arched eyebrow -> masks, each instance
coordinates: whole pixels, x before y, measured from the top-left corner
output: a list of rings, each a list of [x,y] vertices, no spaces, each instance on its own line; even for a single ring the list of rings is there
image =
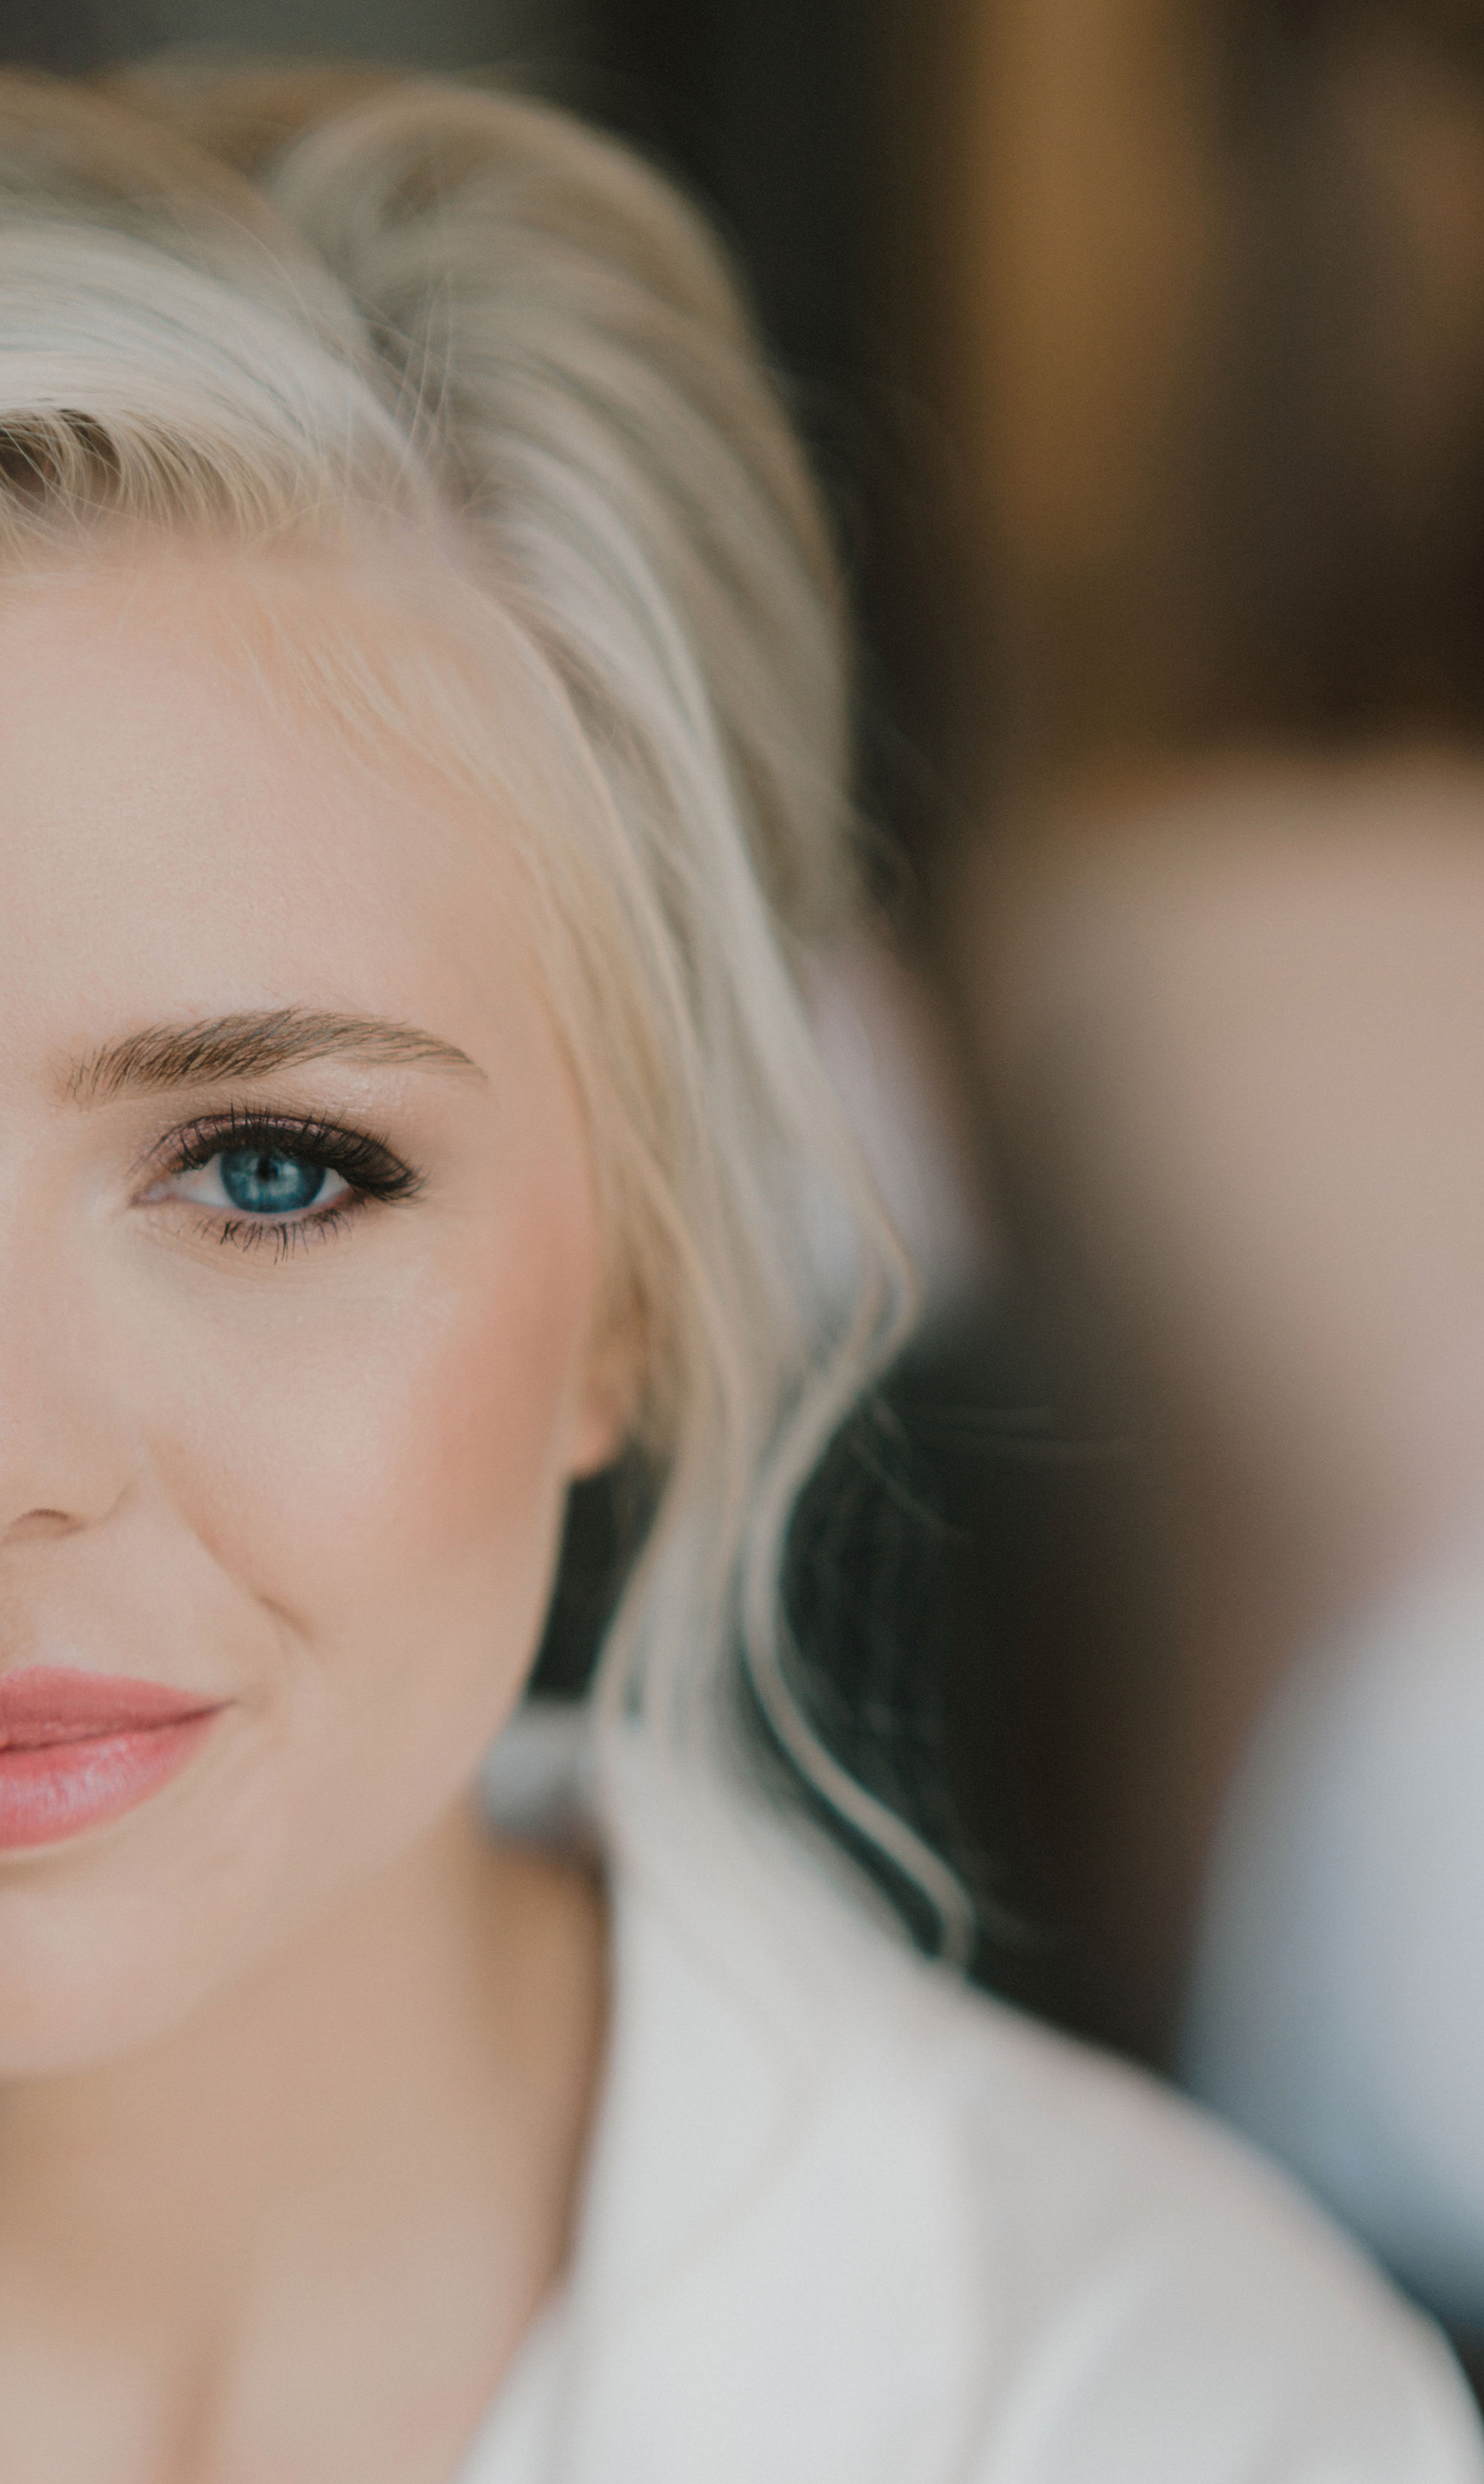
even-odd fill
[[[250,1081],[314,1059],[338,1057],[373,1065],[428,1066],[484,1077],[467,1054],[442,1039],[401,1022],[293,1008],[270,1011],[234,1012],[211,1019],[148,1026],[71,1064],[65,1082],[67,1098],[86,1107],[128,1094]]]

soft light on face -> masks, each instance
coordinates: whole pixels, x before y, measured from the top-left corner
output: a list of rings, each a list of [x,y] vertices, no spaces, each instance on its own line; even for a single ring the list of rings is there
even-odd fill
[[[168,1783],[71,1836],[0,1850],[0,2075],[100,2059],[165,2028],[406,1849],[457,1800],[519,1691],[539,1633],[567,1481],[611,1452],[616,1419],[593,1357],[601,1253],[583,1122],[523,931],[520,886],[493,822],[391,756],[374,772],[355,764],[327,721],[287,715],[223,657],[218,617],[245,590],[224,556],[65,574],[7,591],[0,619],[0,1684],[40,1666],[157,1683],[220,1712]],[[296,576],[294,597],[339,599],[346,585]],[[206,1026],[185,1060],[173,1031]],[[252,1067],[267,1033],[279,1066]]]

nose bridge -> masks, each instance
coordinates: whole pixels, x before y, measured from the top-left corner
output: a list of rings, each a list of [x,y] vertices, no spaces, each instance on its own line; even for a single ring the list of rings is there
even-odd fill
[[[45,1212],[0,1147],[0,1548],[19,1532],[93,1524],[112,1510],[127,1486],[132,1469],[129,1430],[110,1352],[107,1317],[81,1236],[67,1231],[66,1218]]]

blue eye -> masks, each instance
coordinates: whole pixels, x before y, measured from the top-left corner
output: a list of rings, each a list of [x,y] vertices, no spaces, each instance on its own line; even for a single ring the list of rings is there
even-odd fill
[[[233,1206],[246,1214],[277,1217],[297,1214],[311,1206],[325,1187],[331,1169],[305,1157],[273,1148],[249,1147],[223,1152],[218,1159],[221,1186]]]
[[[414,1200],[421,1189],[423,1178],[368,1131],[342,1128],[318,1120],[258,1117],[238,1112],[171,1133],[160,1148],[175,1160],[141,1195],[141,1206],[180,1201],[206,1212],[217,1238],[247,1249],[269,1239],[283,1252],[297,1246],[295,1237],[324,1239],[339,1231],[366,1206]]]

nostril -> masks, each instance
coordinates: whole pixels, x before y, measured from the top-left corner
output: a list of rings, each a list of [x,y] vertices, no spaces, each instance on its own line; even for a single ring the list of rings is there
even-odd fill
[[[78,1522],[67,1512],[55,1509],[38,1508],[24,1514],[0,1530],[0,1541],[13,1542],[40,1539],[71,1531]]]

